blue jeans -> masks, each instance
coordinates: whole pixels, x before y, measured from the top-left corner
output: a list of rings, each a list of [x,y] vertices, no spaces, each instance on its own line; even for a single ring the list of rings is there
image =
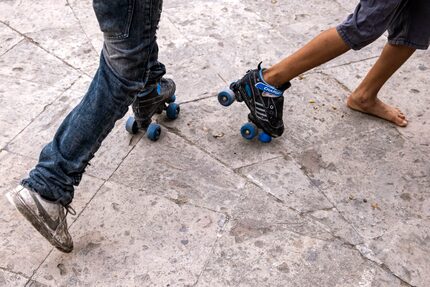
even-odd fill
[[[23,180],[23,185],[37,192],[46,199],[66,205],[70,204],[74,195],[74,186],[79,185],[85,169],[105,138],[113,128],[116,121],[122,118],[128,111],[128,106],[132,104],[137,94],[148,94],[149,90],[155,88],[157,82],[165,73],[165,66],[158,61],[158,47],[156,41],[156,32],[161,14],[162,0],[93,0],[93,5],[100,27],[104,35],[104,44],[99,67],[85,96],[82,100],[63,121],[52,141],[43,148],[37,165],[30,173],[28,178]]]

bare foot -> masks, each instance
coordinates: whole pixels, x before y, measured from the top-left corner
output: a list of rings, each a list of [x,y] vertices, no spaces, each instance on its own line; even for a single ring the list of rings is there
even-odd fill
[[[358,111],[368,114],[376,116],[391,122],[401,127],[407,127],[408,122],[404,114],[400,110],[396,108],[386,104],[377,98],[374,100],[364,96],[361,96],[355,93],[353,93],[347,100],[347,106],[352,109]]]

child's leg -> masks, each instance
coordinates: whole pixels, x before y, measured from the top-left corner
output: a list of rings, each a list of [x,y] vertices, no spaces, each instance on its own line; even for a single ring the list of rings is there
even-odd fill
[[[407,125],[407,120],[401,111],[380,101],[377,97],[378,92],[386,82],[402,65],[410,56],[414,53],[415,49],[410,47],[387,44],[383,50],[378,60],[358,87],[348,99],[347,104],[350,108],[382,118],[392,122],[399,126],[403,127]]]
[[[291,80],[295,77],[340,55],[351,49],[358,50],[371,43],[382,35],[386,31],[390,24],[403,10],[407,6],[408,0],[372,1],[361,0],[357,6],[353,14],[349,15],[345,21],[338,26],[322,33],[302,48],[292,55],[265,71],[264,76],[265,81],[274,86],[278,87]]]
[[[343,54],[351,49],[340,36],[336,29],[332,28],[322,33],[296,52],[263,72],[264,80],[269,84],[278,87],[305,72]]]

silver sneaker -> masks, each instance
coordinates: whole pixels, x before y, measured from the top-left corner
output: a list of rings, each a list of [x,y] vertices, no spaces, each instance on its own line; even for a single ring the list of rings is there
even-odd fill
[[[44,199],[37,193],[19,185],[16,189],[6,194],[7,197],[11,204],[15,206],[20,213],[35,227],[38,232],[42,235],[55,247],[61,251],[68,253],[73,250],[73,242],[71,236],[68,231],[66,217],[68,213],[75,214],[77,213],[70,207],[64,207],[59,203],[51,202]]]

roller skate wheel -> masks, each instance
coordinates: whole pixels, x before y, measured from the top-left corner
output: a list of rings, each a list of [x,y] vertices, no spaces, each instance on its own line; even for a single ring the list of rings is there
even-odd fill
[[[260,133],[258,138],[260,142],[265,143],[270,143],[272,141],[272,137],[268,134],[264,132]]]
[[[161,133],[161,129],[160,125],[153,123],[152,123],[148,126],[147,131],[147,136],[149,140],[153,141],[157,141],[159,138]]]
[[[224,89],[218,93],[218,100],[221,105],[226,106],[226,107],[231,105],[234,101],[235,100],[235,96],[234,92],[230,89],[228,88],[226,88]]]
[[[256,126],[252,123],[247,123],[243,125],[240,132],[241,132],[242,137],[249,140],[253,139],[258,133],[258,130]]]
[[[167,101],[167,103],[172,103],[176,101],[176,95],[172,95]]]
[[[130,133],[131,134],[136,134],[138,131],[138,126],[136,121],[135,118],[131,116],[131,118],[130,116],[126,122],[126,126],[125,124],[126,131]]]
[[[174,103],[170,103],[167,108],[166,111],[166,115],[168,119],[173,120],[177,119],[180,112],[180,106],[178,104]]]

